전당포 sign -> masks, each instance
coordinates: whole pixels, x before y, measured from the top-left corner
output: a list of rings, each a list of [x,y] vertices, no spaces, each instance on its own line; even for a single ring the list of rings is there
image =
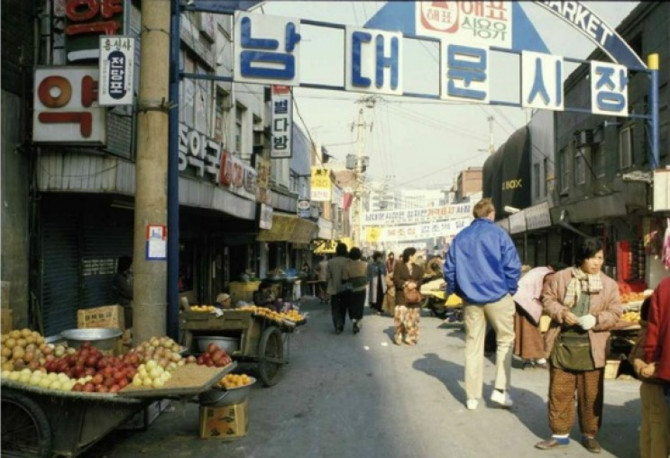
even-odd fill
[[[133,95],[134,43],[134,38],[118,36],[100,36],[100,56],[99,60],[100,74],[98,97],[98,101],[101,106],[128,105],[133,104]]]

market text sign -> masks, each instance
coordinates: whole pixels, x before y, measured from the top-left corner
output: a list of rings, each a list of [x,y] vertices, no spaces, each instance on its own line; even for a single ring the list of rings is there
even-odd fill
[[[370,227],[366,228],[366,240],[371,243],[382,242],[396,242],[439,237],[454,237],[464,228],[469,225],[473,218],[469,217],[446,221],[411,225],[384,227]]]
[[[367,225],[378,226],[400,224],[412,224],[419,223],[436,222],[449,219],[470,217],[472,213],[472,203],[466,203],[435,207],[369,212],[365,213],[362,224]]]
[[[99,35],[119,35],[123,33],[124,9],[124,0],[65,0],[65,12],[66,24],[65,28],[67,61],[72,62],[99,58]]]
[[[271,106],[272,122],[271,128],[272,138],[270,156],[273,159],[283,159],[292,157],[292,147],[291,143],[292,137],[292,98],[289,86],[284,86],[272,85],[272,92]]]
[[[234,80],[242,82],[252,82],[267,84],[300,85],[300,81],[297,62],[299,62],[300,23],[299,19],[292,19],[274,16],[258,15],[237,12],[235,18],[235,30],[234,51],[235,57]]]
[[[415,17],[415,27],[417,35],[428,36],[447,39],[451,42],[457,42],[463,45],[477,45],[494,46],[508,48],[512,48],[512,3],[505,1],[423,1],[417,3],[417,13]]]
[[[134,49],[134,38],[115,36],[100,37],[100,56],[99,60],[100,74],[100,79],[98,95],[100,106],[130,105],[133,103],[133,89]]]
[[[402,95],[402,34],[398,33],[351,27],[346,27],[346,34],[345,71],[347,76],[345,80],[345,89],[349,91],[361,91],[388,94]]]
[[[179,124],[179,161],[178,168],[180,173],[190,169],[194,170],[197,177],[202,178],[206,176],[210,177],[212,181],[217,181],[219,175],[221,151],[221,147],[220,143],[208,137],[183,123]]]
[[[62,67],[38,68],[35,72],[33,130],[33,142],[63,143],[83,143],[106,144],[106,110],[100,107],[97,101],[98,79],[99,70],[94,67]]]
[[[490,103],[490,85],[491,73],[490,58],[491,46],[511,48],[512,3],[500,1],[436,1],[419,3],[416,20],[417,35],[427,35],[440,38],[439,95],[440,99],[478,103]],[[299,20],[246,13],[236,15],[236,30],[234,81],[265,84],[300,85],[298,62],[300,39],[298,32]],[[405,38],[401,32],[354,27],[344,27],[345,90],[376,94],[403,95],[403,42]],[[562,57],[539,52],[521,51],[521,88],[520,99],[517,103],[519,107],[561,111],[565,110],[563,89],[564,61]],[[591,111],[595,114],[627,117],[627,68],[622,65],[591,61],[592,74],[590,79],[592,100]],[[589,13],[589,24],[602,24],[595,15]],[[579,2],[547,2],[569,5]],[[284,147],[280,135],[277,146]],[[565,5],[564,14],[572,10]],[[575,16],[574,21],[582,21]],[[578,11],[589,12],[583,8]]]

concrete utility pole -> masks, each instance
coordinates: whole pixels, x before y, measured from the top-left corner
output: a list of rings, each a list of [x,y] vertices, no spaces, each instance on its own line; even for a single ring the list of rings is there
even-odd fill
[[[133,267],[134,271],[133,299],[133,339],[135,343],[144,341],[153,336],[166,335],[166,278],[167,260],[147,260],[147,229],[149,225],[166,227],[167,217],[168,124],[168,105],[170,22],[170,7],[164,0],[142,0],[142,20],[140,68],[140,85],[138,101],[138,113],[134,231]]]
[[[358,119],[356,124],[357,130],[357,142],[356,165],[355,169],[356,173],[356,190],[355,195],[357,199],[356,222],[356,230],[357,236],[355,239],[358,247],[361,249],[364,241],[363,234],[363,200],[364,174],[364,157],[363,155],[365,142],[364,141],[364,129],[368,126],[363,119],[364,103],[367,108],[374,108],[375,98],[371,96],[361,96],[357,102],[359,105]]]

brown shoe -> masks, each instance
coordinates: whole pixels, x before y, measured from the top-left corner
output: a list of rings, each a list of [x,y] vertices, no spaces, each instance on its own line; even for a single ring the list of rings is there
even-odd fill
[[[582,444],[589,452],[594,453],[601,453],[602,449],[599,443],[596,439],[592,437],[584,436],[582,439]]]
[[[554,438],[550,438],[539,442],[535,444],[535,448],[542,450],[548,450],[556,448],[563,447],[569,445],[569,439],[566,438],[565,441],[560,441]]]

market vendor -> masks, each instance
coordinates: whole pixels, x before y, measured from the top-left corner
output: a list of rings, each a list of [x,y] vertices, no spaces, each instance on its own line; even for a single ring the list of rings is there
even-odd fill
[[[220,293],[216,298],[216,306],[223,309],[229,309],[233,308],[232,304],[232,300],[230,295],[226,293]]]

